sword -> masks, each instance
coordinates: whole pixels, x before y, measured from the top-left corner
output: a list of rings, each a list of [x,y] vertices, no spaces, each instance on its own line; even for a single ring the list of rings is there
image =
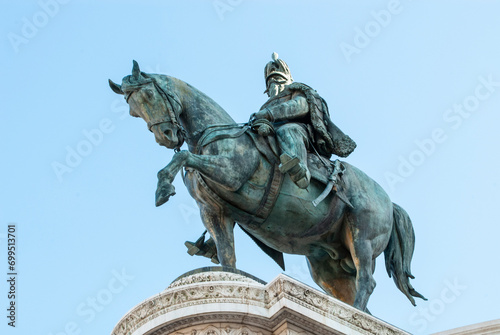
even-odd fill
[[[330,193],[334,188],[337,196],[347,205],[351,208],[355,208],[354,207],[347,198],[343,192],[337,190],[335,185],[337,182],[337,177],[342,171],[339,160],[336,160],[334,164],[334,168],[331,174],[328,179],[329,180],[323,192],[314,200],[312,202],[315,207],[325,199]]]

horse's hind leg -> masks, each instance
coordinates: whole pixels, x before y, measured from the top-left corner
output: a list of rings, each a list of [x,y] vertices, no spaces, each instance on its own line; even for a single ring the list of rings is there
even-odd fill
[[[340,260],[335,260],[326,252],[321,251],[313,256],[307,256],[308,263],[310,272],[314,281],[329,294],[338,299],[348,304],[353,305],[356,294],[356,275],[350,274],[343,270],[340,264]]]
[[[366,309],[369,298],[373,291],[376,285],[375,279],[373,277],[373,264],[375,261],[373,258],[373,252],[370,241],[366,240],[358,240],[354,242],[352,255],[354,264],[356,268],[356,282],[357,294],[353,306],[363,311]]]
[[[236,261],[233,230],[234,226],[234,222],[229,218],[225,216],[222,209],[218,205],[200,204],[200,212],[203,223],[213,239],[216,245],[217,252],[217,256],[221,265],[236,268]]]
[[[344,244],[349,249],[356,271],[356,296],[354,300],[353,306],[363,311],[367,311],[367,305],[369,298],[373,291],[376,285],[375,279],[373,277],[375,256],[379,254],[380,245],[383,239],[385,227],[379,224],[379,230],[376,235],[369,231],[374,229],[374,223],[377,222],[377,215],[372,213],[369,215],[361,215],[358,212],[355,217],[353,215],[349,218],[344,231]]]

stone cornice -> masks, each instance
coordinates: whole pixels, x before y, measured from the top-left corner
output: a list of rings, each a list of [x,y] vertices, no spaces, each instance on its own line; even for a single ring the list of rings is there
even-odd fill
[[[285,275],[280,275],[266,285],[239,273],[221,272],[202,272],[181,277],[170,285],[165,291],[146,300],[135,307],[122,318],[113,330],[112,335],[136,335],[140,334],[159,335],[175,333],[184,334],[181,330],[198,325],[200,330],[193,330],[194,333],[204,334],[201,330],[211,324],[227,324],[227,329],[234,329],[234,325],[247,326],[250,334],[270,335],[284,323],[289,323],[304,331],[296,334],[328,335],[333,334],[366,334],[391,335],[408,333],[354,308]],[[220,334],[207,329],[206,334]]]
[[[491,335],[500,334],[500,319],[493,320],[466,326],[453,329],[433,334],[434,335]]]

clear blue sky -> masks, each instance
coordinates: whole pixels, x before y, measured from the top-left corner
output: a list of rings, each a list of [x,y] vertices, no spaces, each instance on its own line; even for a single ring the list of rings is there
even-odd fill
[[[187,271],[212,264],[206,259],[189,257],[182,242],[196,239],[204,230],[194,205],[179,177],[175,182],[178,194],[160,208],[153,207],[157,171],[168,163],[174,152],[158,146],[143,121],[129,117],[122,98],[108,89],[107,78],[118,82],[131,71],[132,59],[137,60],[145,72],[170,74],[190,83],[222,105],[239,122],[243,122],[265,102],[263,68],[274,50],[288,63],[295,80],[311,85],[328,101],[333,121],[355,140],[359,146],[347,160],[379,182],[394,200],[409,212],[416,231],[416,247],[412,265],[415,288],[430,299],[413,308],[388,277],[381,257],[375,275],[377,286],[368,306],[374,315],[412,333],[424,334],[499,318],[498,263],[500,160],[498,155],[500,92],[500,1],[237,1],[69,1],[43,0],[4,3],[0,16],[2,40],[0,149],[2,160],[0,178],[0,333],[5,334],[106,334],[131,307],[166,288],[173,279]],[[270,282],[281,270],[240,231],[236,232],[238,268]],[[18,270],[17,328],[7,327],[7,225],[17,223]],[[286,256],[287,274],[314,286],[303,257]],[[83,153],[79,160],[72,151]]]

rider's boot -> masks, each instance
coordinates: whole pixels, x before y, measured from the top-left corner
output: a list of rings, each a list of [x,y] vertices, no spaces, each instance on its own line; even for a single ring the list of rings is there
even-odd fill
[[[281,173],[288,173],[293,181],[299,188],[306,189],[310,182],[311,175],[307,167],[307,152],[306,148],[308,141],[308,135],[306,129],[299,124],[293,123],[289,123],[278,127],[276,134],[281,151],[280,162],[281,160],[280,169]]]
[[[310,182],[311,175],[309,170],[305,164],[301,162],[298,157],[291,157],[287,154],[283,153],[280,157],[281,164],[280,164],[279,168],[282,173],[289,173],[290,177],[295,184],[300,188],[305,189],[309,186]]]

